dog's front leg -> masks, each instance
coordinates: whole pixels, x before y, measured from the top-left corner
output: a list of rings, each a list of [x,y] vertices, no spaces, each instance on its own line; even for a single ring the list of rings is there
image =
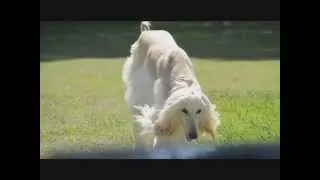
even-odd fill
[[[156,136],[154,139],[153,147],[156,148],[170,148],[179,147],[179,146],[187,144],[187,141],[186,143],[184,135],[179,136],[177,135],[173,136]]]
[[[171,146],[172,145],[170,139],[170,137],[166,136],[156,136],[155,138],[154,136],[153,148],[157,149],[160,148],[167,148]]]

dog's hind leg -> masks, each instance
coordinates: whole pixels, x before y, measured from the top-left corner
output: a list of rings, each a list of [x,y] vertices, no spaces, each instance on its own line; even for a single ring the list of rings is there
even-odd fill
[[[137,115],[141,115],[140,111],[134,107],[138,106],[142,107],[146,105],[152,106],[154,104],[153,89],[153,81],[145,67],[141,67],[130,76],[130,81],[128,82],[126,96],[126,100],[129,106],[129,109],[131,112],[133,120],[133,126],[134,134],[136,142],[136,148],[145,148],[146,144],[146,139],[145,139],[140,135],[143,129],[141,127],[139,123],[135,121],[135,116]]]
[[[146,50],[140,46],[139,42],[135,42],[131,47],[130,51],[131,55],[130,56],[127,60],[127,63],[130,64],[130,68],[127,69],[129,70],[127,74],[129,77],[134,75],[135,72],[140,70],[144,66],[146,54]]]

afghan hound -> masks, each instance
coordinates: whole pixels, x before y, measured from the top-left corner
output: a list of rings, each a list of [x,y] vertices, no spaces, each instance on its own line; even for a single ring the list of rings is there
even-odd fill
[[[216,106],[210,102],[209,98],[204,94],[196,77],[193,65],[188,55],[176,42],[171,34],[164,30],[150,30],[150,22],[146,21],[142,21],[140,25],[140,34],[138,38],[132,45],[130,51],[131,55],[127,59],[124,64],[122,70],[122,78],[126,88],[125,99],[129,107],[130,112],[134,121],[134,128],[136,143],[136,147],[147,148],[147,138],[150,137],[150,145],[153,141],[153,148],[164,147],[181,144],[185,144],[198,138],[200,134],[206,133],[215,139],[217,133],[217,129],[220,124],[219,114],[216,110]]]

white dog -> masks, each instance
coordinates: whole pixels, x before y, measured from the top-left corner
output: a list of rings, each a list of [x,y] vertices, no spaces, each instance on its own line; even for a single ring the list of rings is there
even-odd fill
[[[142,147],[146,148],[145,135],[150,135],[153,139],[153,147],[166,147],[180,143],[186,143],[199,137],[199,133],[206,133],[214,138],[217,134],[217,129],[220,124],[219,115],[215,110],[215,107],[203,92],[195,75],[192,63],[189,57],[183,49],[179,47],[170,33],[164,30],[150,30],[150,22],[144,20],[140,26],[141,34],[131,47],[131,56],[127,58],[122,70],[122,74],[123,80],[127,88],[125,98],[129,106],[130,111],[134,119],[134,126],[136,142],[136,147]]]

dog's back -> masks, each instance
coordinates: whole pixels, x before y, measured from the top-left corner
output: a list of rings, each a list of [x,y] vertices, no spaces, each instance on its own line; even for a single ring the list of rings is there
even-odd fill
[[[147,49],[151,46],[157,45],[158,46],[162,45],[165,46],[178,46],[172,35],[167,31],[165,30],[151,30],[150,26],[151,26],[150,22],[148,21],[142,21],[140,27],[141,34],[140,35],[137,41],[137,44],[138,42],[139,46],[142,46]]]
[[[164,30],[149,30],[151,31],[146,31],[142,32],[140,36],[139,41],[140,44],[144,44],[149,46],[156,45],[177,45],[175,41],[170,33]]]
[[[137,39],[132,45],[130,51],[131,55],[128,60],[124,67],[123,78],[124,82],[128,83],[133,76],[133,72],[137,70],[144,65],[145,65],[145,61],[148,53],[158,56],[153,59],[157,59],[164,54],[168,54],[174,51],[179,52],[184,52],[177,44],[173,37],[168,31],[164,30],[153,30],[150,28],[151,24],[147,21],[142,21],[140,25],[140,29],[141,33]],[[158,53],[154,53],[155,50]]]

